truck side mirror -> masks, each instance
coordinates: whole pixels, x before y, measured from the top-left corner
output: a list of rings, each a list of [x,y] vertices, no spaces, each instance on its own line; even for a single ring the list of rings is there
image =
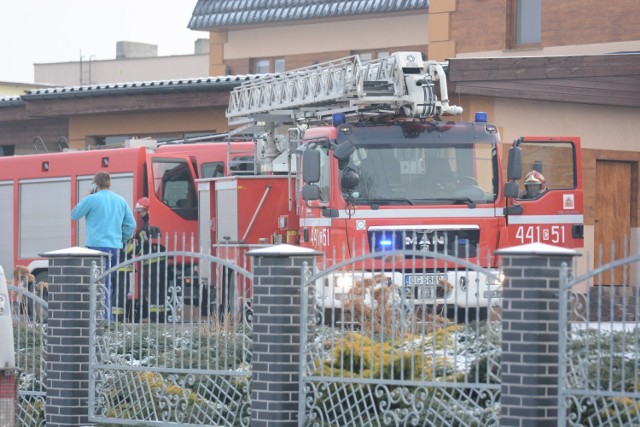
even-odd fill
[[[320,200],[321,198],[321,192],[320,187],[315,184],[308,184],[303,186],[302,191],[302,199],[306,201],[316,200]]]
[[[348,159],[355,150],[355,146],[351,143],[352,142],[348,140],[339,144],[336,148],[333,153],[334,158],[340,161]]]
[[[521,179],[522,173],[522,158],[521,151],[520,147],[511,147],[509,151],[508,159],[507,172],[507,180],[517,180]]]
[[[303,181],[308,184],[316,183],[320,181],[320,174],[321,164],[320,153],[318,150],[312,149],[307,148],[303,153],[302,165],[303,169]]]
[[[518,186],[516,182],[512,181],[505,184],[504,189],[505,197],[507,197],[514,198],[518,196]]]

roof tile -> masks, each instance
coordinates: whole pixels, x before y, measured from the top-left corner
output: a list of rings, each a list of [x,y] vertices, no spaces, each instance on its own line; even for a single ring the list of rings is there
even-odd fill
[[[408,11],[413,10],[428,9],[429,0],[198,0],[188,26],[191,30],[208,30],[213,28],[267,22],[283,22],[332,17]]]
[[[36,100],[56,98],[76,98],[102,96],[109,96],[113,94],[133,94],[167,89],[184,90],[229,90],[229,87],[238,85],[245,81],[257,78],[263,75],[247,74],[249,75],[236,75],[178,79],[170,80],[130,82],[95,85],[58,87],[52,87],[27,90],[24,95],[17,97],[0,97],[0,107],[15,106],[26,100]]]

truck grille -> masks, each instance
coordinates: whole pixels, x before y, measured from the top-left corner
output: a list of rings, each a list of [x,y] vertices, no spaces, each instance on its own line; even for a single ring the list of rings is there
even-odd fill
[[[480,229],[448,230],[421,229],[391,230],[377,229],[368,231],[369,244],[372,252],[380,252],[398,250],[408,250],[426,252],[432,252],[465,258],[471,258],[476,257],[479,240]]]

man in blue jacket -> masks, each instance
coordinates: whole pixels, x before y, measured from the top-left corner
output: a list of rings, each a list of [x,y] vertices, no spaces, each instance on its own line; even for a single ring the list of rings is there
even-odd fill
[[[111,191],[111,176],[106,172],[99,172],[94,175],[91,193],[77,204],[71,212],[71,218],[76,221],[86,217],[86,246],[91,249],[98,250],[110,254],[107,269],[117,264],[118,252],[133,235],[136,226],[136,222],[130,207],[124,198]],[[105,278],[106,296],[106,308],[105,315],[107,319],[113,319],[111,312],[111,281],[109,275]]]

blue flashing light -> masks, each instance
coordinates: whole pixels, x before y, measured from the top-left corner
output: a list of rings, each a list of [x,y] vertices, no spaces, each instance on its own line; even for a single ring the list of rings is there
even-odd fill
[[[346,123],[346,115],[343,113],[335,113],[333,114],[332,115],[332,122],[334,126],[338,126],[338,125]]]
[[[475,122],[482,122],[486,123],[488,119],[488,116],[486,112],[476,112],[475,115]]]
[[[393,240],[387,240],[385,239],[380,241],[380,246],[386,248],[393,247]]]

